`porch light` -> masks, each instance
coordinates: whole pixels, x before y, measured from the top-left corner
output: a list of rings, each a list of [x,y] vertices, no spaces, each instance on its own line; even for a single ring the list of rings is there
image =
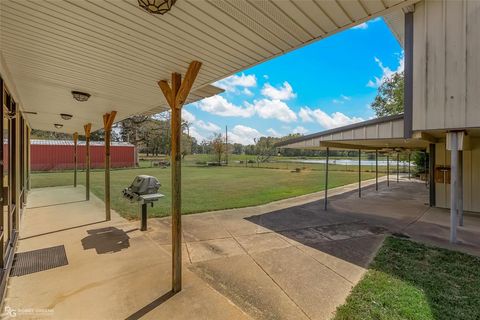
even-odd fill
[[[138,0],[138,2],[139,6],[143,8],[145,10],[150,13],[156,14],[160,14],[162,15],[168,12],[172,7],[175,4],[176,0]]]
[[[71,114],[67,114],[61,113],[60,115],[63,120],[70,120],[73,116]]]
[[[73,91],[71,92],[73,97],[76,101],[83,102],[87,101],[91,95],[90,94],[78,91]]]
[[[54,127],[58,129],[62,128],[63,126],[63,124],[59,124],[58,123],[54,124]]]

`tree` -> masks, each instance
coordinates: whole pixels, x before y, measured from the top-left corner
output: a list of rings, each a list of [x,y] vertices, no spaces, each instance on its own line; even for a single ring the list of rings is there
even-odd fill
[[[265,162],[269,160],[271,156],[272,158],[276,153],[275,143],[279,140],[278,138],[268,137],[260,137],[262,138],[254,139],[256,143],[255,149],[257,164],[261,162]]]
[[[217,162],[220,163],[221,161],[222,154],[224,153],[225,149],[225,145],[224,140],[222,136],[222,134],[218,133],[219,134],[214,134],[214,136],[211,142],[212,150],[214,154],[216,157]]]
[[[121,134],[123,141],[127,141],[135,146],[135,165],[139,167],[139,151],[140,143],[144,142],[148,135],[148,131],[143,124],[150,120],[150,116],[137,115],[139,116],[134,116],[121,121],[120,126],[121,130]]]
[[[375,112],[377,117],[379,117],[398,114],[403,112],[404,108],[404,72],[399,72],[392,75],[392,76],[385,79],[378,89],[377,95],[371,105],[372,108]]]

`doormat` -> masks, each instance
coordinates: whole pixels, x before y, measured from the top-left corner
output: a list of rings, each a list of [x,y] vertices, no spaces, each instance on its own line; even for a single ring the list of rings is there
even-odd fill
[[[25,252],[15,253],[14,259],[10,276],[22,276],[67,265],[68,265],[68,261],[65,250],[64,245],[51,247]]]

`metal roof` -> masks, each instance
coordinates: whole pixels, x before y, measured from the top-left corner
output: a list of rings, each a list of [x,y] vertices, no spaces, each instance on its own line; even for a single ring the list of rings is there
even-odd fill
[[[324,149],[328,147],[331,149],[353,149],[390,151],[395,150],[424,150],[428,145],[433,137],[418,135],[412,138],[405,138],[404,131],[404,114],[389,116],[369,120],[349,125],[328,130],[314,134],[300,137],[279,143],[275,146],[283,148],[304,149]]]
[[[372,119],[348,125],[327,130],[316,133],[295,138],[280,142],[275,146],[280,147],[317,138],[329,136],[333,134],[347,131],[372,125],[390,122],[396,120],[403,120],[404,117],[402,113],[397,115],[394,115],[377,118]]]
[[[35,139],[31,139],[31,145],[53,145],[72,146],[74,145],[73,140],[57,140]],[[127,142],[111,142],[111,146],[122,147],[133,147],[135,146]],[[90,141],[90,145],[93,146],[104,146],[104,142],[102,141]],[[85,141],[79,140],[78,143],[79,146],[83,146],[85,145]]]
[[[59,0],[31,1],[15,0],[1,0],[0,73],[24,111],[37,111],[38,115],[26,114],[27,119],[33,128],[53,130],[53,122],[64,123],[63,132],[83,132],[83,124],[91,121],[94,130],[102,128],[102,114],[117,110],[117,121],[136,114],[167,110],[165,100],[157,85],[157,80],[170,79],[172,71],[184,74],[191,60],[199,60],[203,65],[193,89],[192,99],[205,97],[205,91],[215,94],[214,89],[207,86],[230,75],[378,16],[390,13],[418,1],[414,0],[268,0],[256,1],[234,0],[182,0],[177,2],[170,12],[162,16],[149,14],[140,8],[136,0],[75,1]],[[70,90],[84,91],[92,95],[89,101],[81,103],[72,100]],[[59,113],[74,114],[73,120],[65,121],[60,120]]]

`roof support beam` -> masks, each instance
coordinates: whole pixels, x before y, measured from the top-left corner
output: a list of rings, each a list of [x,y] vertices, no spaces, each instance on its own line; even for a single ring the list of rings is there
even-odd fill
[[[320,147],[327,147],[334,148],[345,149],[358,150],[358,149],[360,145],[351,144],[342,143],[326,141],[320,141]],[[361,148],[365,150],[370,150],[374,151],[378,149],[377,147],[361,145]]]
[[[91,127],[91,123],[87,123],[89,124],[84,125],[85,136],[86,140],[86,154],[85,158],[86,164],[85,162],[86,174],[86,201],[90,200],[90,141]]]
[[[197,61],[192,61],[190,64],[183,80],[179,73],[172,73],[170,86],[166,80],[159,81],[158,84],[165,97],[171,109],[171,161],[172,201],[172,289],[173,293],[177,293],[181,291],[182,287],[182,264],[181,241],[182,230],[181,223],[181,151],[180,147],[181,133],[181,110],[185,102],[199,72],[202,64]]]
[[[425,132],[420,132],[419,131],[412,133],[412,139],[423,140],[431,143],[435,143],[439,140],[430,134]]]
[[[112,112],[104,114],[103,117],[104,130],[105,134],[104,140],[105,146],[105,205],[106,221],[111,221],[111,215],[110,182],[110,153],[111,135],[111,131],[114,120],[117,112],[113,110]]]
[[[77,187],[77,150],[78,136],[78,132],[76,132],[73,134],[74,150],[74,187]]]

